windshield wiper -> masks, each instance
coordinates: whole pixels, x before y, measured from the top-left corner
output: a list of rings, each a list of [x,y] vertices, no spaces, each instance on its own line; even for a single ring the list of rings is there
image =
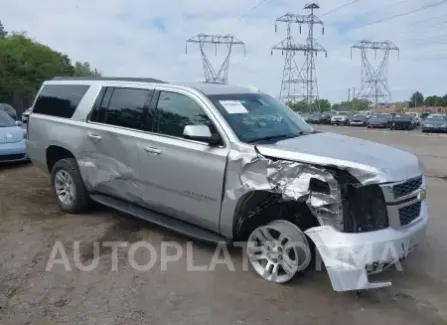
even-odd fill
[[[285,139],[294,138],[304,134],[304,132],[302,131],[297,134],[293,134],[281,135],[271,136],[267,137],[259,138],[252,140],[248,141],[248,143],[252,143],[260,141],[282,140]]]

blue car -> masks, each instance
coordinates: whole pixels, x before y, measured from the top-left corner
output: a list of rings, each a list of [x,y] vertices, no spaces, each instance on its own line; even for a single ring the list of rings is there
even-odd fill
[[[26,132],[19,124],[22,122],[17,122],[12,119],[6,112],[0,110],[0,163],[4,162],[21,161],[27,161],[25,138]]]

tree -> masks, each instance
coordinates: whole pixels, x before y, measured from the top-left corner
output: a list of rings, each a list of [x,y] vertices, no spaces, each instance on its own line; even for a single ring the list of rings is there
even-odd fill
[[[0,22],[0,39],[3,38],[4,38],[8,35],[7,34],[6,30],[5,30],[3,25],[1,21]]]
[[[56,76],[70,76],[74,71],[68,59],[59,53],[52,50],[48,47],[33,41],[22,34],[17,34],[13,33],[0,40],[0,90],[1,92],[0,97],[11,96],[18,94],[22,97],[33,97],[44,80],[50,79]]]
[[[441,106],[443,102],[443,101],[442,97],[436,96],[429,96],[425,98],[424,103],[425,106]]]
[[[89,63],[87,62],[82,63],[80,62],[76,62],[74,66],[74,76],[101,76],[100,72],[97,70],[96,69],[92,69]]]
[[[417,91],[410,97],[409,106],[412,107],[419,107],[424,105],[424,97],[422,93],[418,91]]]
[[[443,96],[442,99],[442,105],[443,107],[447,107],[447,94]]]
[[[371,104],[367,99],[363,99],[355,98],[353,100],[349,101],[344,101],[340,103],[333,104],[332,107],[333,110],[342,111],[352,110],[357,111],[361,111],[368,110]]]
[[[0,102],[6,102],[12,104],[20,112],[29,107],[36,93],[43,81],[51,79],[57,76],[90,75],[100,75],[96,69],[92,69],[88,63],[77,63],[73,66],[70,59],[66,54],[55,51],[49,47],[39,43],[27,37],[25,33],[7,33],[0,21]]]
[[[290,102],[286,104],[294,110],[294,111],[301,112],[307,112],[308,110],[307,104],[303,99],[302,101],[293,103]],[[331,107],[331,106],[330,102],[326,99],[320,99],[315,103],[320,105],[320,110],[323,111],[329,111]]]

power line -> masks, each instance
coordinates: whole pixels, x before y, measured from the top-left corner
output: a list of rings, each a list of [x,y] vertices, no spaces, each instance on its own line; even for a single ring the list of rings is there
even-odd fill
[[[357,29],[369,26],[391,20],[396,18],[405,16],[414,13],[422,11],[431,8],[436,7],[445,3],[447,3],[447,0],[442,0],[442,1],[435,3],[430,4],[414,10],[398,14],[395,15],[390,17],[381,19],[373,22],[362,25],[356,28]]]
[[[238,18],[237,21],[244,19],[248,15],[259,7],[266,2],[270,0],[262,0],[259,2],[249,10]]]
[[[327,12],[320,16],[321,17],[323,17],[330,14],[340,10],[355,3],[359,1],[362,1],[360,0],[353,0],[340,6]]]

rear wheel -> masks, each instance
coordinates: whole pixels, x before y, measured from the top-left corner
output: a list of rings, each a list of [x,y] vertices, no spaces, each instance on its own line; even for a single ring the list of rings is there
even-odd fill
[[[82,179],[76,160],[72,158],[65,158],[56,162],[53,167],[51,173],[51,178],[53,191],[60,209],[65,212],[74,214],[84,212],[89,206],[90,200]]]
[[[247,246],[247,254],[251,265],[259,276],[268,281],[276,283],[284,283],[289,281],[298,273],[306,269],[309,265],[312,259],[312,252],[308,241],[304,233],[294,224],[285,220],[275,220],[267,224],[259,227],[250,234]]]

